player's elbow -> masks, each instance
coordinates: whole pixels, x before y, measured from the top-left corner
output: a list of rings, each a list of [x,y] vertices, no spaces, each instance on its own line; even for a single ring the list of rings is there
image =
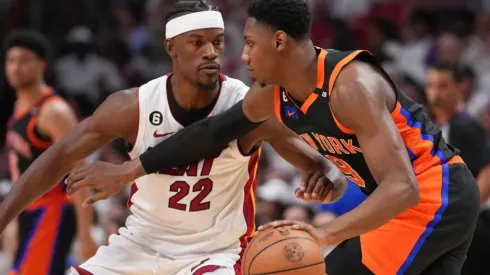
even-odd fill
[[[403,182],[403,184],[400,184],[401,188],[400,192],[400,196],[405,205],[407,209],[416,205],[420,202],[420,194],[417,181],[415,177],[416,176],[408,176]]]

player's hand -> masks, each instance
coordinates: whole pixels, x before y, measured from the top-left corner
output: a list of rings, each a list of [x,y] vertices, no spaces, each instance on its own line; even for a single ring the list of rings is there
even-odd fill
[[[307,172],[304,176],[300,187],[296,191],[296,197],[301,199],[307,202],[316,202],[320,203],[326,201],[330,192],[334,187],[333,183],[321,172]]]
[[[261,226],[257,230],[261,231],[271,227],[275,227],[292,226],[292,229],[305,231],[311,235],[318,243],[322,247],[326,247],[335,244],[335,242],[327,232],[321,229],[315,227],[309,224],[303,222],[288,220],[283,220],[279,221],[275,221]]]
[[[80,166],[73,169],[66,181],[67,187],[67,192],[69,196],[73,195],[77,191],[82,188],[89,187],[96,193],[91,195],[81,204],[85,207],[98,201],[106,199],[120,192],[125,187],[124,186],[135,179],[128,172],[127,168],[124,164],[118,165],[112,164],[110,163],[97,161],[93,163]]]

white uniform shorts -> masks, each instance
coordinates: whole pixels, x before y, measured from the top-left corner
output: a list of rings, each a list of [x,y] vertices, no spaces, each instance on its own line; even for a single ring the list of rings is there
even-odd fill
[[[237,262],[240,256],[236,254],[213,254],[191,259],[172,260],[162,257],[157,254],[148,252],[140,245],[131,241],[120,235],[112,235],[109,240],[109,245],[100,247],[95,256],[91,258],[79,267],[72,267],[69,275],[202,275],[206,274],[211,275],[241,275],[240,266]]]

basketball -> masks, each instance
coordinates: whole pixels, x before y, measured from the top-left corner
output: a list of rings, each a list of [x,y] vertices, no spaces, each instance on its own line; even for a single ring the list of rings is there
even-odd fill
[[[242,263],[242,275],[263,275],[267,274],[282,275],[298,275],[302,274],[315,275],[325,275],[325,268],[324,257],[320,247],[314,238],[305,231],[295,230],[288,226],[275,228],[268,228],[258,233],[253,239],[245,251]]]

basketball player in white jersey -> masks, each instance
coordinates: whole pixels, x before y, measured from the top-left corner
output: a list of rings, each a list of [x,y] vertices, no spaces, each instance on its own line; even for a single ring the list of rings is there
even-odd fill
[[[268,141],[280,155],[303,171],[318,174],[318,178],[327,171],[340,174],[329,162],[293,133],[276,121],[271,119],[245,137],[231,143],[220,151],[210,151],[209,156],[197,163],[173,163],[179,168],[172,168],[140,178],[132,186],[132,195],[129,203],[132,214],[118,234],[110,237],[108,246],[101,247],[95,256],[79,267],[74,267],[71,274],[93,274],[100,275],[133,274],[139,275],[154,274],[203,275],[240,274],[240,256],[254,232],[254,188],[260,141]],[[249,88],[241,82],[219,74],[219,60],[224,51],[224,24],[221,15],[209,2],[202,0],[186,0],[175,3],[167,18],[166,50],[172,58],[174,73],[158,78],[138,88],[117,92],[110,96],[91,117],[80,123],[64,138],[39,157],[20,178],[0,206],[0,232],[30,202],[49,189],[73,168],[77,162],[114,138],[121,137],[133,145],[129,155],[134,159],[171,135],[198,120],[223,112],[243,98]],[[322,179],[306,187],[306,192],[297,192],[298,196],[305,199],[311,198],[313,193],[318,194],[317,199],[322,200],[337,192],[329,192],[331,184]],[[122,187],[114,184],[113,188],[118,190]],[[199,136],[195,136],[195,142],[199,142]]]

